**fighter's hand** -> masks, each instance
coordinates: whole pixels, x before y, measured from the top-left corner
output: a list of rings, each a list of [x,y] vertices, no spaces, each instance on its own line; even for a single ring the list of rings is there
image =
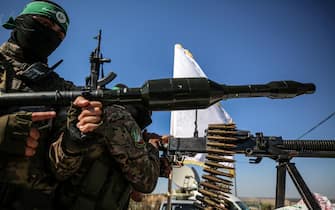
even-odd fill
[[[38,129],[36,128],[31,128],[29,132],[29,135],[26,140],[25,152],[25,156],[27,157],[31,157],[35,155],[36,151],[36,149],[39,143],[38,141],[40,137],[40,133]],[[34,122],[46,120],[54,118],[56,116],[56,112],[52,111],[47,111],[49,112],[33,112],[32,115],[32,122]]]
[[[79,116],[78,117],[78,123],[76,124],[77,128],[83,133],[86,133],[94,131],[100,124],[101,126],[102,116],[102,103],[98,101],[90,101],[86,99],[84,97],[78,96],[73,103],[76,106],[81,108],[82,110]]]
[[[165,146],[168,142],[168,140],[170,136],[166,135],[162,136],[160,136],[156,134],[158,136],[151,136],[151,138],[147,141],[151,144],[158,149]]]
[[[149,141],[148,142],[156,148],[159,149],[160,143],[160,139],[155,139],[157,138],[153,139],[149,139]]]
[[[168,178],[170,174],[172,171],[172,166],[170,164],[169,160],[165,157],[161,157],[160,160],[160,177],[164,177]]]
[[[140,202],[143,201],[144,197],[144,194],[138,191],[134,190],[133,189],[130,195],[131,199],[136,202]]]
[[[171,136],[169,135],[163,135],[161,138],[161,144],[165,145],[169,143],[169,140]]]

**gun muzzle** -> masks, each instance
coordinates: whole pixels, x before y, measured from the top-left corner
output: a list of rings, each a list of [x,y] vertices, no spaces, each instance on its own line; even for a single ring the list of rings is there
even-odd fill
[[[267,97],[275,99],[287,98],[291,98],[304,94],[310,94],[314,93],[316,88],[314,84],[310,83],[301,83],[294,81],[280,81],[276,82],[271,82],[266,85],[269,87],[271,94]]]
[[[221,85],[225,93],[224,99],[237,98],[260,97],[267,97],[273,99],[279,99],[292,98],[304,94],[311,94],[315,92],[315,85],[311,83],[302,83],[294,81],[275,81],[265,84],[248,85],[238,86],[233,86]]]
[[[141,89],[143,98],[148,99],[146,101],[152,110],[176,110],[199,109],[206,108],[215,103],[221,100],[234,98],[267,97],[273,99],[277,99],[292,98],[304,94],[310,94],[315,92],[315,85],[310,83],[301,83],[294,81],[276,81],[265,84],[257,85],[250,85],[236,86],[222,85],[206,78],[176,78],[172,79],[148,80]]]

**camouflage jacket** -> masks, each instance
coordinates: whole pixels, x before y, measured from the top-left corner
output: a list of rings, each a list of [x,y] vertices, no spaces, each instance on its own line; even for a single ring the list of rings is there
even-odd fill
[[[141,192],[151,192],[154,188],[157,182],[159,174],[159,159],[158,150],[149,144],[143,144],[140,129],[129,113],[122,106],[111,106],[104,109],[104,118],[103,123],[96,132],[100,137],[97,141],[97,145],[92,146],[88,152],[81,156],[67,156],[63,151],[61,147],[62,137],[62,123],[56,122],[51,130],[43,132],[36,155],[31,158],[17,157],[12,157],[3,153],[0,163],[1,171],[0,170],[1,182],[17,184],[27,188],[42,191],[48,193],[53,192],[59,181],[69,179],[61,186],[69,186],[66,190],[76,198],[78,188],[87,188],[89,193],[97,193],[104,192],[104,196],[109,199],[112,197],[116,198],[127,197],[121,202],[114,202],[115,209],[119,209],[122,206],[126,206],[129,199],[130,191],[133,188]],[[21,53],[19,47],[11,43],[6,43],[0,47],[0,65],[1,91],[31,91],[72,90],[77,88],[73,83],[66,81],[53,72],[41,81],[37,82],[24,81],[20,76],[23,70],[29,65],[21,60]],[[95,191],[90,189],[91,185],[86,183],[90,178],[90,173],[93,173],[95,180],[105,180],[103,185]],[[96,173],[95,167],[102,159],[107,173]],[[100,203],[97,205],[110,207],[110,201],[108,204]],[[64,123],[64,119],[59,121]],[[104,176],[99,179],[98,176]]]
[[[62,151],[57,150],[58,154],[54,152],[55,148],[50,146],[53,141],[59,137],[63,127],[61,121],[65,121],[60,119],[57,124],[54,122],[52,127],[41,131],[41,136],[36,153],[33,157],[29,158],[22,156],[7,154],[5,150],[1,150],[0,167],[0,182],[13,184],[28,189],[40,191],[46,193],[50,193],[55,189],[57,182],[52,174],[52,171],[57,172],[54,168],[62,168],[68,170],[68,174],[70,174],[79,167],[80,161],[74,161],[72,157],[69,161],[62,155]],[[63,79],[53,72],[45,78],[37,82],[26,80],[20,76],[26,67],[32,65],[23,60],[24,56],[20,48],[16,45],[7,41],[0,48],[0,87],[2,92],[27,92],[61,90],[67,90],[76,89],[74,84]],[[17,109],[11,107],[5,108],[1,106],[0,127],[1,133],[5,132],[7,121],[6,114],[11,113]],[[0,149],[4,140],[0,135]],[[58,108],[50,107],[57,111]],[[55,162],[56,156],[58,161]]]
[[[140,192],[149,193],[153,191],[156,185],[159,175],[160,170],[158,149],[149,144],[143,142],[141,130],[127,110],[121,106],[115,105],[104,109],[104,123],[95,132],[99,133],[102,137],[101,141],[87,153],[83,161],[82,166],[78,172],[62,185],[59,195],[60,203],[62,209],[82,210],[127,209],[131,191],[134,189]]]

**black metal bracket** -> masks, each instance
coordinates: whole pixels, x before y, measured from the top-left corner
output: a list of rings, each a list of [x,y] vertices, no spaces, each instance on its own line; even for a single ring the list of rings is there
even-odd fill
[[[296,187],[304,202],[308,209],[313,210],[321,210],[321,208],[312,193],[303,179],[295,165],[295,163],[290,163],[290,161],[288,160],[280,160],[277,167],[277,172],[276,193],[276,197],[275,208],[279,208],[284,206],[285,197],[286,177],[286,171],[287,171]]]

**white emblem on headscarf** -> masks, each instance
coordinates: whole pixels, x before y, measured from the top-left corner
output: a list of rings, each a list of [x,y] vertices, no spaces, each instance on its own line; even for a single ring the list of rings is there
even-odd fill
[[[62,24],[66,22],[66,17],[64,13],[59,11],[56,13],[56,17],[60,24],[61,23]]]

